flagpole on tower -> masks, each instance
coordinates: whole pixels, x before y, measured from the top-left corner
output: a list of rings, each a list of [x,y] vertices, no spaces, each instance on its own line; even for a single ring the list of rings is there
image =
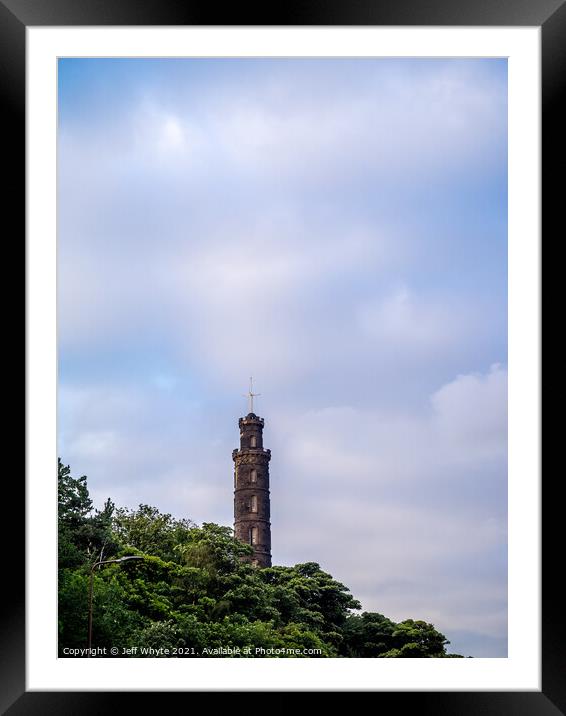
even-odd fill
[[[248,397],[249,401],[249,412],[252,413],[254,412],[253,407],[253,398],[262,395],[258,393],[253,393],[253,379],[254,378],[250,377],[250,385],[249,390],[247,394],[244,394],[244,397]]]

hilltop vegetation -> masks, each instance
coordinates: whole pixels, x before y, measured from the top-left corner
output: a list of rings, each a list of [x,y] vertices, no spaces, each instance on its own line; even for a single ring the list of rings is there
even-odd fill
[[[118,648],[120,656],[241,656],[395,657],[446,657],[447,639],[430,624],[410,619],[397,623],[378,613],[360,612],[361,606],[346,587],[321,569],[316,562],[258,569],[241,559],[251,553],[251,547],[234,539],[230,528],[209,523],[198,526],[189,520],[179,520],[143,503],[135,510],[116,508],[109,498],[101,511],[93,509],[85,476],[73,478],[69,467],[59,462],[59,655],[76,655],[88,645],[89,576],[95,562],[135,554],[144,558],[95,568],[93,588],[93,647]]]

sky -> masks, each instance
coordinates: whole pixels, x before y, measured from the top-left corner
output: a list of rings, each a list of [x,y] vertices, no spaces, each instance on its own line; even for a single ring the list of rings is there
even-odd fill
[[[364,608],[398,620],[413,618],[431,622],[450,639],[450,651],[476,657],[507,656],[507,64],[500,59],[60,59],[58,70],[58,453],[76,476],[85,474],[97,508],[110,496],[117,505],[132,508],[142,503],[193,521],[233,525],[233,449],[239,446],[238,418],[246,413],[249,376],[254,375],[255,411],[265,419],[264,444],[271,449],[272,563],[286,565],[313,561],[349,587]]]

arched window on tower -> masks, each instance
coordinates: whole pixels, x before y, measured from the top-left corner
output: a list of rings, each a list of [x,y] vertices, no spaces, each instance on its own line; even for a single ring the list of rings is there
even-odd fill
[[[256,469],[252,469],[250,473],[250,482],[255,483],[257,482],[257,471]]]
[[[258,542],[258,528],[255,526],[250,528],[249,536],[250,538],[250,544],[255,546]]]
[[[250,438],[250,446],[251,448],[255,448],[257,445],[257,439],[255,435],[252,435]]]
[[[251,504],[250,506],[251,512],[257,512],[257,497],[256,495],[252,495],[251,500]]]

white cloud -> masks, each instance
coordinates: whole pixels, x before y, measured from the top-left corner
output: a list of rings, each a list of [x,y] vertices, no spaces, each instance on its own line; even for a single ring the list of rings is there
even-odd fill
[[[102,430],[97,431],[91,431],[83,432],[67,446],[68,452],[72,455],[79,455],[84,459],[100,458],[109,459],[117,458],[117,449],[118,445],[117,436],[114,431]]]
[[[470,327],[470,311],[468,307],[459,309],[444,302],[433,302],[411,292],[407,286],[402,286],[386,296],[363,303],[357,308],[357,320],[362,332],[371,339],[384,346],[394,346],[399,349],[423,352],[441,351],[452,345],[460,343]]]
[[[169,116],[165,120],[163,124],[159,144],[160,148],[166,151],[176,151],[183,148],[185,144],[185,137],[182,125],[178,118]]]
[[[476,374],[459,376],[452,382],[444,386],[432,396],[432,403],[435,413],[434,427],[437,433],[450,447],[452,456],[465,459],[469,451],[476,460],[481,458],[505,459],[507,448],[507,371],[495,363],[486,375]]]
[[[505,130],[505,100],[496,84],[460,65],[447,66],[441,71],[431,66],[431,72],[423,71],[416,80],[400,68],[384,75],[377,69],[371,80],[356,83],[350,92],[344,92],[344,85],[336,92],[320,93],[312,90],[313,76],[307,69],[303,77],[277,72],[261,80],[252,93],[239,86],[236,92],[224,89],[203,95],[197,108],[191,103],[181,110],[185,123],[200,127],[199,150],[214,159],[220,153],[233,168],[258,174],[267,179],[310,180],[351,170],[355,166],[371,166],[373,170],[386,170],[390,176],[409,171],[436,171],[439,167],[456,166],[464,159],[468,162],[484,162],[489,156],[489,149]]]
[[[507,370],[495,364],[486,375],[459,376],[456,380],[444,386],[431,396],[430,408],[419,415],[355,409],[348,406],[309,411],[301,415],[291,413],[276,417],[272,428],[293,467],[314,470],[313,479],[338,481],[346,475],[350,485],[371,480],[379,482],[400,484],[413,480],[425,480],[439,469],[445,471],[457,466],[490,463],[504,465],[507,446]]]

